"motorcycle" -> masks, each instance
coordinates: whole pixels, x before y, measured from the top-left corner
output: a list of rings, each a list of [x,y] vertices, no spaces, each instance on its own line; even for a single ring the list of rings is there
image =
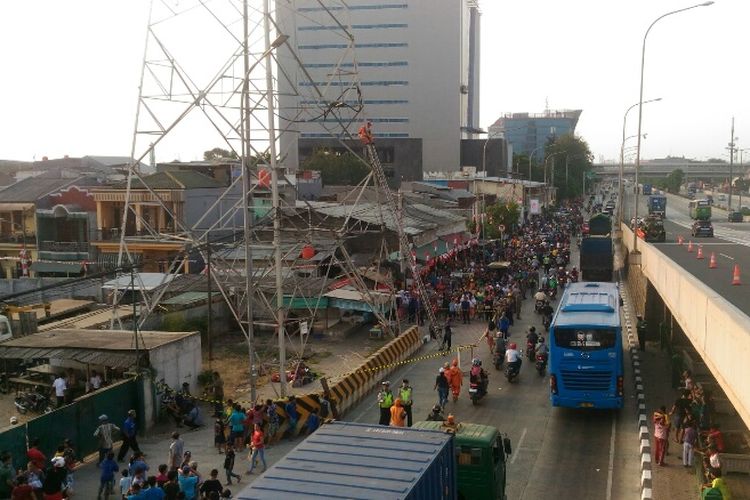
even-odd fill
[[[547,354],[536,354],[536,360],[535,367],[540,376],[544,376],[546,372],[547,360]]]
[[[543,326],[545,330],[545,331],[549,331],[549,327],[551,323],[552,317],[550,314],[545,314],[542,319]]]
[[[496,369],[497,370],[501,370],[504,362],[505,355],[505,351],[504,349],[501,351],[493,351],[493,364]]]
[[[557,287],[550,287],[549,289],[548,287],[547,293],[549,300],[552,301],[556,299],[557,291]]]
[[[480,400],[486,395],[487,391],[488,380],[486,377],[478,381],[470,381],[469,390],[469,395],[472,401],[472,405],[477,405]]]
[[[50,413],[53,409],[49,403],[49,399],[45,395],[35,392],[25,392],[27,393],[22,393],[15,397],[14,401],[14,405],[19,413],[25,414],[29,411],[36,413]]]
[[[533,361],[534,359],[535,354],[536,344],[530,340],[527,340],[526,347],[527,349],[526,354],[527,352],[527,357],[529,361]]]
[[[520,370],[520,358],[517,367],[510,363],[506,365],[505,373],[506,379],[507,377],[508,382],[512,383],[519,374]]]

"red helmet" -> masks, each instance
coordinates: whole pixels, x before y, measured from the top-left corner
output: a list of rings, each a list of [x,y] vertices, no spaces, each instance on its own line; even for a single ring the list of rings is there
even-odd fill
[[[511,349],[515,349],[517,348],[517,344],[515,342],[511,342],[509,345],[510,350]]]

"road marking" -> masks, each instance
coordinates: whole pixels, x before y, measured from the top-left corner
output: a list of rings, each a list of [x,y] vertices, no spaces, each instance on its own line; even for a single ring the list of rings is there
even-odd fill
[[[734,258],[730,256],[723,253],[720,253],[719,255],[733,261],[734,260],[735,260]]]
[[[515,463],[517,456],[527,432],[527,428],[524,428],[522,432],[521,436],[515,448],[515,451],[511,459],[510,463],[513,464]]]
[[[610,443],[609,457],[608,470],[607,481],[606,496],[606,500],[611,500],[612,498],[613,477],[614,461],[615,450],[616,430],[616,414],[614,414],[612,420],[612,425]]]

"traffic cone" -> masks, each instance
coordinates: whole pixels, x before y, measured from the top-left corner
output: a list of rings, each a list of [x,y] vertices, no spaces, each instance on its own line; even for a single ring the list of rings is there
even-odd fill
[[[682,245],[684,241],[684,239],[682,235],[679,235],[678,238],[677,243],[678,241],[678,245]]]
[[[688,253],[693,251],[693,246],[692,241],[689,241],[687,248]]]
[[[740,276],[740,269],[738,264],[735,264],[733,271],[733,274],[732,285],[741,285]]]
[[[710,254],[709,269],[715,269],[717,268],[717,264],[714,251]]]
[[[700,260],[704,259],[703,251],[702,249],[702,245],[698,245],[698,249],[696,258]]]

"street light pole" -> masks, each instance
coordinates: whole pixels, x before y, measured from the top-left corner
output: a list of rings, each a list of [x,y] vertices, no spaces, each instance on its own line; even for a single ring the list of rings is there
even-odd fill
[[[648,34],[656,23],[668,16],[687,11],[698,7],[709,6],[713,4],[713,1],[708,1],[703,3],[697,4],[681,9],[668,12],[655,19],[648,27],[644,35],[642,45],[642,52],[640,74],[640,86],[639,90],[637,143],[635,173],[635,185],[636,193],[634,205],[634,210],[636,221],[638,213],[638,175],[640,167],[641,133],[642,135],[642,120],[644,77],[646,43]],[[637,234],[633,230],[633,253],[637,253]]]
[[[533,163],[532,162],[533,157],[535,152],[539,150],[544,148],[544,146],[540,146],[540,147],[535,148],[531,153],[529,157],[529,179],[531,182],[532,167]]]
[[[623,211],[623,198],[624,190],[623,186],[624,168],[624,146],[627,139],[625,136],[626,132],[626,126],[628,113],[634,108],[639,106],[639,103],[635,103],[629,107],[624,114],[623,120],[622,137],[619,174],[618,203],[618,224],[622,222],[623,218],[622,209]],[[661,101],[661,97],[648,100],[642,104],[653,102]]]
[[[734,117],[732,117],[731,128],[731,136],[730,143],[728,144],[730,152],[729,173],[728,203],[728,210],[731,211],[732,207],[733,181],[733,167],[735,146],[734,127]]]

